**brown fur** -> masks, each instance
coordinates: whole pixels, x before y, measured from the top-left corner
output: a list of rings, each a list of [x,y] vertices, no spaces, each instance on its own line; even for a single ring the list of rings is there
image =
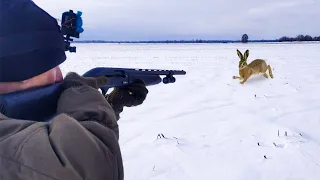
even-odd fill
[[[239,77],[237,76],[233,76],[233,79],[238,79],[243,80],[239,83],[243,84],[248,80],[250,76],[255,75],[261,74],[266,78],[268,78],[267,71],[269,71],[269,74],[271,78],[274,78],[270,65],[267,65],[266,61],[262,59],[256,59],[253,61],[248,65],[247,64],[247,58],[249,54],[249,50],[246,50],[244,57],[238,49],[237,51],[238,55],[240,59],[239,66]]]

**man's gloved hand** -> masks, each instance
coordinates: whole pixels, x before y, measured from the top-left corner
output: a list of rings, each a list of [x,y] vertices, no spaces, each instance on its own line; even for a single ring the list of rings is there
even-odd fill
[[[113,108],[116,114],[118,119],[119,119],[119,114],[123,111],[123,107],[129,107],[141,105],[144,101],[145,100],[148,93],[148,88],[147,90],[146,86],[142,80],[137,80],[135,82],[124,87],[118,88],[114,88],[114,89],[111,93],[106,95],[106,99]]]
[[[62,86],[66,89],[73,87],[78,87],[87,85],[95,89],[98,89],[103,86],[108,82],[108,78],[104,76],[96,77],[83,77],[74,72],[69,72],[64,79]]]
[[[114,88],[114,89],[111,93],[106,95],[106,98],[108,102],[114,106],[124,106],[128,107],[141,105],[144,101],[145,100],[148,93],[146,86],[142,80],[136,80],[135,82],[124,87],[118,88]]]

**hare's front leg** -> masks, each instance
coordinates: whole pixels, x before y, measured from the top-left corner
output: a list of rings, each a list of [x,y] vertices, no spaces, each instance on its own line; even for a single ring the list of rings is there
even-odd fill
[[[266,78],[268,78],[268,75],[265,73],[267,72],[263,73],[263,76]]]
[[[241,77],[237,76],[233,76],[233,79],[241,79]]]
[[[240,84],[244,84],[248,79],[250,77],[244,77],[243,81],[240,82]]]

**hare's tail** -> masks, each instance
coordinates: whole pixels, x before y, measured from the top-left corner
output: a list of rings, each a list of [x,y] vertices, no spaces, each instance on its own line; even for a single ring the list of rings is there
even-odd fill
[[[267,66],[269,73],[270,77],[273,78],[274,78],[271,67],[270,65]]]

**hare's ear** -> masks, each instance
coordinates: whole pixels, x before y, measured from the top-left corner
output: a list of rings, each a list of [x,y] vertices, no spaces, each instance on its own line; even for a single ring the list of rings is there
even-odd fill
[[[247,61],[247,59],[249,55],[249,50],[247,49],[244,54],[244,61]]]
[[[239,58],[240,58],[240,61],[243,61],[243,56],[241,52],[237,49],[237,53]]]

